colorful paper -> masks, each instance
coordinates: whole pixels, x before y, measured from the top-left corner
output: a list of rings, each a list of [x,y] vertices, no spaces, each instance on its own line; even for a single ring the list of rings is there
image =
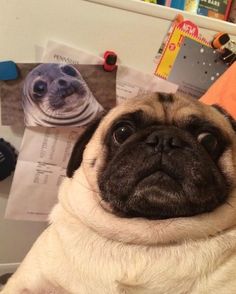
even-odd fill
[[[178,54],[182,44],[183,38],[186,36],[198,42],[207,46],[210,46],[206,41],[198,37],[199,33],[198,28],[196,25],[191,22],[186,20],[186,21],[181,22],[178,26],[175,27],[168,41],[166,46],[159,63],[156,69],[155,74],[160,77],[164,79],[167,79],[170,73],[176,58]]]

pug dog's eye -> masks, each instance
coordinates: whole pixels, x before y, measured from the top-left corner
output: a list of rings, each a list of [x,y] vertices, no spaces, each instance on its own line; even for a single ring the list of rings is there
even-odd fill
[[[75,77],[77,76],[77,72],[76,71],[72,66],[67,65],[63,67],[62,70],[64,73],[70,76]]]
[[[210,153],[215,151],[218,145],[218,141],[217,139],[212,133],[208,132],[204,132],[204,133],[199,134],[197,140],[198,138],[198,142]]]
[[[119,145],[125,142],[131,135],[135,133],[135,129],[131,124],[127,123],[120,123],[113,132],[113,139],[115,143]]]
[[[33,87],[33,90],[36,95],[37,96],[41,97],[42,96],[47,92],[47,84],[46,82],[42,80],[37,80],[39,81],[36,81]]]

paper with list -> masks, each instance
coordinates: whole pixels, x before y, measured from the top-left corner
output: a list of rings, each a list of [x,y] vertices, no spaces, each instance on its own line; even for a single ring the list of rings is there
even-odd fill
[[[46,221],[49,213],[51,209],[57,201],[58,188],[66,173],[66,167],[74,144],[85,128],[76,128],[68,127],[66,128],[26,128],[16,168],[8,203],[5,216],[10,219],[41,221]],[[131,68],[119,65],[118,68],[116,82],[116,94],[117,104],[121,103],[125,100],[136,96],[150,92],[162,92],[173,93],[177,91],[177,85],[161,79],[151,74],[146,74]],[[103,58],[98,57],[78,49],[72,48],[56,42],[49,41],[42,57],[42,62],[68,63],[81,64],[103,64]]]
[[[60,184],[64,178],[66,173],[66,168],[73,146],[75,142],[83,131],[83,128],[46,128],[38,127],[34,128],[26,128],[23,139],[14,176],[6,211],[6,218],[26,220],[45,221],[50,211],[57,200],[57,191]]]

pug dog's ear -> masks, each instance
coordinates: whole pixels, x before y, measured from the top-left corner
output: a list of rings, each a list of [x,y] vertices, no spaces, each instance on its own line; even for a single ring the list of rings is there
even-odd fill
[[[81,164],[83,155],[83,153],[87,144],[90,140],[92,136],[97,128],[101,120],[104,115],[102,115],[102,116],[95,120],[90,124],[87,127],[78,140],[75,144],[73,148],[72,153],[67,166],[67,170],[66,173],[67,177],[71,178],[73,175],[75,170],[77,170]]]
[[[217,104],[212,104],[214,105],[210,105],[216,109],[228,119],[231,124],[231,125],[235,132],[236,132],[236,121],[224,108]]]

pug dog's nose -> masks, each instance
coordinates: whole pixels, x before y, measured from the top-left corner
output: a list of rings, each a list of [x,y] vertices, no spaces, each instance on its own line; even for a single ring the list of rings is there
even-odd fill
[[[177,135],[171,132],[172,133],[160,131],[156,131],[152,133],[146,138],[146,144],[151,147],[154,148],[155,151],[169,151],[173,149],[179,148],[183,148],[185,146],[185,142]]]
[[[59,79],[58,82],[58,83],[60,87],[60,88],[65,89],[69,87],[67,86],[69,86],[67,81],[63,79]]]

